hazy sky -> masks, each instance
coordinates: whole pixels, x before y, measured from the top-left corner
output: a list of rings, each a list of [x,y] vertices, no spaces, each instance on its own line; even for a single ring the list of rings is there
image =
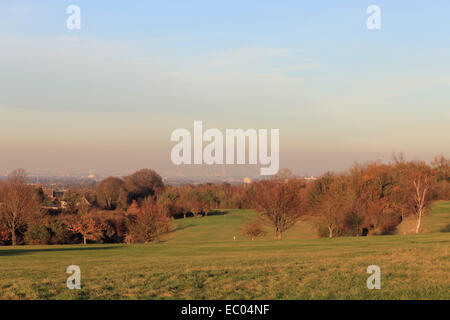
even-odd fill
[[[194,120],[202,120],[205,128],[280,128],[280,164],[299,173],[317,174],[329,170],[339,170],[349,166],[355,160],[388,159],[393,152],[404,152],[408,157],[428,160],[436,154],[450,155],[450,5],[448,1],[240,1],[59,1],[3,1],[0,5],[0,171],[23,167],[31,171],[95,171],[107,174],[124,174],[142,167],[153,167],[164,174],[188,172],[193,168],[172,166],[170,159],[170,133],[177,128],[192,129]],[[68,30],[66,9],[71,3],[81,7],[81,30]],[[368,30],[366,8],[374,3],[381,8],[381,30]]]

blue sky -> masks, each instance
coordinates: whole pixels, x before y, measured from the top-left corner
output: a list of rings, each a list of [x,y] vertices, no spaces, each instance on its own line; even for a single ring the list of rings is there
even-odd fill
[[[346,167],[356,160],[388,158],[392,152],[404,152],[412,157],[428,159],[439,153],[449,155],[450,51],[450,2],[444,1],[185,1],[1,1],[0,6],[0,115],[4,122],[0,130],[0,146],[6,155],[0,164],[8,170],[18,165],[35,170],[49,166],[62,170],[102,170],[113,173],[127,172],[141,166],[150,166],[169,172],[170,131],[180,127],[191,127],[194,120],[203,120],[206,126],[223,128],[279,128],[281,136],[281,164],[301,173],[317,173]],[[71,3],[81,7],[81,30],[68,30],[66,9]],[[373,3],[381,8],[381,30],[368,30],[366,8]],[[131,160],[122,156],[110,161],[113,152],[143,155]]]

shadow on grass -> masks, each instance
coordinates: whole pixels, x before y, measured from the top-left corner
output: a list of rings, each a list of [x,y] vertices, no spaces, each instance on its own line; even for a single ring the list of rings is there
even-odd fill
[[[190,212],[186,214],[186,216],[185,218],[183,214],[178,214],[174,215],[174,219],[177,220],[188,219],[195,218],[199,218],[213,216],[221,216],[225,215],[229,213],[228,211],[215,210],[207,214],[203,213],[199,213],[198,215],[194,215],[194,214]]]
[[[213,211],[209,213],[207,217],[212,216],[221,216],[225,215],[229,213],[228,211],[221,211],[215,210],[217,211]]]
[[[177,227],[172,229],[170,232],[171,233],[182,230],[187,229],[191,227],[197,226],[193,223],[189,223],[191,224],[186,224],[181,226],[177,226]]]
[[[40,248],[32,249],[34,248],[26,249],[16,249],[12,248],[6,249],[0,249],[0,256],[7,256],[22,255],[30,253],[39,252],[58,252],[79,251],[83,251],[104,250],[120,248],[117,246],[104,246],[86,247],[82,247],[52,248],[49,244],[49,248]]]
[[[450,232],[450,224],[447,224],[442,230],[441,228],[441,232]]]

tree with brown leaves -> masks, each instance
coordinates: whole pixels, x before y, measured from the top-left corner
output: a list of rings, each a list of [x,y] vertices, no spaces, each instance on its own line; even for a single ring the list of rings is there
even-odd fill
[[[96,193],[97,201],[101,208],[108,210],[113,210],[117,208],[126,208],[127,195],[125,189],[125,184],[123,180],[119,178],[113,177],[108,177],[100,182],[96,189]]]
[[[126,189],[128,193],[128,203],[132,203],[132,200],[141,200],[148,197],[153,197],[155,196],[164,189],[164,184],[160,175],[153,170],[149,169],[142,169],[124,178],[125,184]]]
[[[17,245],[17,234],[25,228],[28,222],[36,216],[40,216],[40,209],[39,202],[36,200],[34,187],[25,184],[26,174],[23,169],[18,169],[9,174],[8,179],[1,189],[1,196],[2,202],[0,205],[0,217],[3,223],[9,230],[11,234],[11,241],[12,245]]]
[[[313,211],[314,216],[318,219],[320,225],[326,226],[329,238],[332,238],[335,233],[337,233],[345,218],[346,208],[346,204],[345,193],[343,189],[344,187],[343,183],[339,177],[335,177],[328,187],[320,197],[318,203],[314,206]]]
[[[102,227],[101,223],[97,220],[89,213],[83,213],[77,214],[71,216],[67,218],[67,226],[70,231],[74,233],[79,233],[83,238],[83,244],[86,246],[87,240],[91,240],[95,241],[99,239],[102,235]]]
[[[67,218],[67,227],[71,232],[75,233],[79,233],[83,238],[83,244],[86,246],[87,240],[91,240],[95,241],[99,239],[102,235],[102,231],[103,227],[102,222],[95,218],[93,212],[91,210],[91,206],[88,201],[80,201],[78,205],[78,209],[76,214],[69,215]]]
[[[301,193],[304,188],[303,182],[295,178],[289,178],[277,175],[270,180],[262,181],[255,184],[255,201],[256,209],[274,229],[274,239],[279,240],[282,238],[282,233],[294,225],[301,217],[305,213],[303,197]]]
[[[171,220],[158,206],[152,198],[146,198],[141,205],[135,214],[130,214],[129,217],[130,221],[129,232],[126,238],[127,242],[132,243],[140,243],[138,242],[148,243],[158,239],[163,234],[169,232],[171,224]]]

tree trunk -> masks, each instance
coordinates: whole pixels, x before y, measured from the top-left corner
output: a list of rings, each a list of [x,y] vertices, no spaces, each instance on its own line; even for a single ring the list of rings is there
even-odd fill
[[[11,227],[11,238],[12,244],[13,246],[17,244],[16,241],[15,227]]]
[[[277,240],[281,240],[282,236],[281,232],[278,227],[275,228],[275,232],[274,239]]]
[[[416,228],[416,232],[414,233],[418,234],[419,232],[420,226],[421,226],[422,210],[420,210],[418,216],[418,217]]]
[[[329,238],[332,238],[333,236],[333,228],[329,226],[328,225],[329,233]]]
[[[186,213],[183,213],[183,216],[185,220],[186,218]]]
[[[86,235],[83,235],[83,244],[86,245]]]
[[[14,212],[14,215],[11,224],[11,241],[13,246],[17,244],[16,233],[15,234],[16,228],[16,221],[15,217],[17,216]]]

